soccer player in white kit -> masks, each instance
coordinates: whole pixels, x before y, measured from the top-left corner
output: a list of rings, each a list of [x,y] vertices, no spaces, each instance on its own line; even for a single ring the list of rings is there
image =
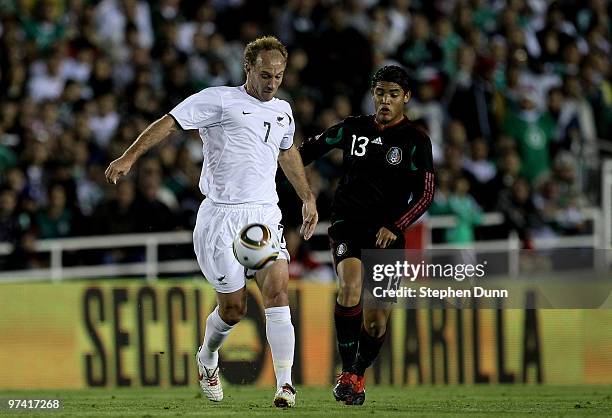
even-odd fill
[[[112,183],[127,173],[141,155],[177,129],[197,129],[203,141],[203,164],[199,188],[206,197],[200,207],[193,235],[195,253],[203,274],[216,290],[218,306],[207,318],[204,341],[197,354],[200,385],[205,395],[212,401],[220,401],[223,397],[218,368],[218,350],[231,331],[246,313],[246,272],[232,254],[232,241],[241,228],[249,223],[264,223],[282,239],[281,213],[277,205],[278,199],[275,187],[275,175],[278,162],[303,202],[303,221],[301,232],[306,240],[310,238],[318,220],[315,200],[307,183],[301,158],[293,143],[295,123],[289,103],[274,97],[282,81],[287,59],[287,50],[275,37],[262,37],[248,44],[243,54],[247,81],[240,87],[214,87],[205,89],[187,98],[167,114],[147,127],[121,157],[112,162],[106,170],[106,178]],[[274,404],[279,407],[295,406],[295,391],[291,378],[295,340],[288,302],[288,253],[285,245],[278,258],[271,266],[257,272],[256,281],[262,293],[265,310],[267,339],[270,344],[277,382]]]

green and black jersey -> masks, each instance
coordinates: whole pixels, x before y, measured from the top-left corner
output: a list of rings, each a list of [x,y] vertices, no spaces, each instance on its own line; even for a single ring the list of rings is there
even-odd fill
[[[381,127],[375,120],[373,115],[368,116],[348,117],[342,122],[327,129],[321,134],[305,140],[300,149],[305,166],[334,148],[343,149],[343,175],[335,195],[332,207],[332,220],[347,220],[356,221],[367,226],[380,227],[384,226],[393,231],[402,231],[418,219],[427,209],[433,200],[434,188],[434,176],[431,141],[426,133],[405,118],[390,126]]]

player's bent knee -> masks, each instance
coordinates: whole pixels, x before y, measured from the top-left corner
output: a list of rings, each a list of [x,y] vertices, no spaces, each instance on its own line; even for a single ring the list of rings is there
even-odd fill
[[[361,297],[361,282],[358,278],[356,279],[341,279],[339,284],[338,293],[338,300],[341,305],[346,306],[355,306],[359,301]]]
[[[275,307],[288,306],[289,302],[288,294],[286,289],[280,289],[264,292],[263,296],[264,302],[264,306],[267,308],[271,307]]]
[[[219,314],[222,320],[229,325],[234,325],[237,323],[246,315],[247,307],[246,303],[238,304],[233,303],[231,304],[224,304],[219,306]]]
[[[367,321],[364,325],[365,330],[371,337],[378,338],[382,337],[386,332],[386,322],[376,321]]]
[[[284,260],[279,260],[273,264],[273,266],[266,270],[258,282],[263,298],[264,308],[287,306],[289,305],[288,290],[288,283],[289,279],[287,262]]]

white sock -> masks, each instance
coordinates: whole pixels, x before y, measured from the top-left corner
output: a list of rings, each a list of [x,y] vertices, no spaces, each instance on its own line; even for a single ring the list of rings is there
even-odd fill
[[[218,312],[219,308],[218,305],[208,317],[206,323],[205,334],[203,343],[198,355],[203,365],[209,369],[214,369],[218,363],[218,350],[233,328],[235,326],[231,326],[224,322]]]
[[[268,342],[271,348],[273,363],[277,381],[277,389],[286,383],[292,384],[291,375],[291,369],[293,364],[295,340],[294,329],[291,320],[290,308],[287,305],[282,307],[273,307],[265,309],[266,325],[266,333]]]

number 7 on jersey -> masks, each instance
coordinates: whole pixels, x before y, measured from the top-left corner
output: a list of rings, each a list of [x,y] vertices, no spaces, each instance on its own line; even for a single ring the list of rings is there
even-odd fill
[[[267,142],[269,135],[271,127],[271,123],[266,121],[264,121],[264,127],[266,127],[266,133],[264,141],[264,142],[268,143]]]

